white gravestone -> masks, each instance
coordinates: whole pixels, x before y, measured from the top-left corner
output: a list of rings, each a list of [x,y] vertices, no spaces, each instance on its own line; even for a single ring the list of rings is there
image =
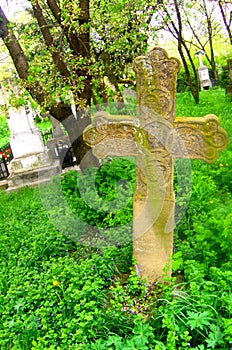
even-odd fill
[[[202,51],[199,51],[194,55],[198,56],[199,62],[198,72],[200,83],[201,89],[207,89],[212,86],[212,83],[210,79],[208,67],[203,64],[202,55],[206,54]]]
[[[49,181],[50,177],[59,173],[60,171],[60,166],[57,160],[55,161],[51,158],[47,149],[44,145],[39,129],[35,126],[32,113],[29,108],[24,106],[17,109],[10,107],[8,111],[8,123],[11,134],[10,142],[14,158],[10,164],[9,171],[10,169],[10,174],[8,181],[9,190],[13,190],[21,187],[38,185],[41,173],[46,174],[43,178],[44,182]]]
[[[33,117],[31,113],[27,113],[25,107],[20,107],[19,109],[13,108],[9,108],[9,114],[8,123],[10,130],[11,134],[10,141],[11,147],[15,158],[25,157],[26,155],[30,155],[39,153],[44,152],[44,147],[42,138],[39,129],[34,125]]]

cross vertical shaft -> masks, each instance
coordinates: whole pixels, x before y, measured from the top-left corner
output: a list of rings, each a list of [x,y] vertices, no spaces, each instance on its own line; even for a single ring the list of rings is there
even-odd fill
[[[144,159],[144,154],[137,156],[137,184],[134,196],[134,229],[133,227],[134,239],[133,251],[138,264],[138,272],[150,282],[162,278],[163,273],[163,269],[168,262],[170,264],[166,274],[170,275],[171,268],[170,263],[170,258],[172,254],[173,241],[174,209],[173,172],[174,171],[173,160],[165,145],[165,138],[162,137],[163,128],[163,122],[167,124],[172,129],[175,116],[176,75],[180,67],[179,61],[174,58],[168,58],[166,53],[163,49],[156,48],[146,56],[135,59],[134,64],[134,69],[137,74],[137,113],[143,129],[147,131],[148,145],[150,155]],[[147,189],[156,185],[159,189],[159,193],[149,194],[151,207],[146,214],[150,216],[150,228],[141,218],[140,213],[147,201],[147,193],[141,193],[141,176],[141,165],[145,163],[151,163],[142,166],[145,171],[145,179]],[[135,220],[139,215],[140,221]],[[153,181],[155,177],[157,181]],[[157,213],[153,212],[157,209]]]

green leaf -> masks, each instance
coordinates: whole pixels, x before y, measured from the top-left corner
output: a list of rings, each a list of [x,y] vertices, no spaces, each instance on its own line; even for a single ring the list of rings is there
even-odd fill
[[[25,299],[24,298],[20,298],[14,306],[14,308],[18,313],[19,309],[24,309],[25,301],[24,302]]]
[[[217,345],[224,344],[223,335],[223,334],[218,326],[214,325],[213,325],[210,327],[212,331],[213,332],[209,333],[208,339],[206,341],[208,345],[209,348],[213,348],[213,350],[216,346]]]
[[[201,312],[195,312],[187,311],[188,318],[187,322],[191,329],[196,329],[198,328],[202,330],[206,327],[210,325],[210,322],[212,319],[209,315],[207,311]]]
[[[174,254],[173,253],[172,266],[173,271],[179,270],[182,267],[183,263],[182,253],[183,252],[179,251]]]

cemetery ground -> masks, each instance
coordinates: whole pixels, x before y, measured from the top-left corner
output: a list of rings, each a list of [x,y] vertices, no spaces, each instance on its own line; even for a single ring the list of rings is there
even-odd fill
[[[175,229],[173,265],[173,277],[169,280],[149,286],[136,275],[132,255],[132,243],[121,244],[120,240],[109,247],[89,247],[78,242],[74,242],[58,231],[49,220],[41,201],[39,189],[26,188],[12,193],[1,192],[0,197],[1,226],[0,245],[1,262],[0,277],[0,348],[17,350],[68,349],[84,349],[88,350],[119,349],[185,350],[190,349],[200,350],[207,349],[229,350],[232,346],[232,159],[231,142],[225,151],[220,153],[218,161],[213,164],[207,164],[201,161],[192,160],[192,192],[189,204],[181,221]],[[232,136],[231,101],[220,88],[202,92],[200,104],[196,106],[188,93],[177,94],[177,116],[203,116],[209,113],[214,113],[219,117],[222,127]],[[68,202],[74,213],[87,220],[89,224],[113,226],[132,221],[132,198],[125,209],[116,215],[112,213],[103,214],[89,208],[83,201],[76,187],[76,173],[71,171],[63,175],[62,187]],[[133,186],[135,175],[133,163],[125,159],[115,159],[102,166],[97,176],[96,185],[103,198],[116,199],[115,184],[120,178],[130,180]],[[179,190],[176,182],[176,193]],[[182,205],[181,200],[177,205]]]

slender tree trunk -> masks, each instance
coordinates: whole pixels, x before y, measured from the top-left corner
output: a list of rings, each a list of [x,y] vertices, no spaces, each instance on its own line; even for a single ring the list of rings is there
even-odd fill
[[[178,30],[175,26],[178,40],[178,50],[182,60],[186,74],[187,80],[192,94],[196,104],[200,103],[199,102],[199,80],[196,71],[195,66],[189,51],[185,42],[183,39],[182,32],[182,24],[181,15],[179,7],[178,2],[177,0],[174,0],[174,3],[177,17],[178,25]],[[194,85],[192,79],[185,56],[183,51],[183,47],[184,47],[189,59],[193,69],[194,74],[195,86]]]
[[[230,11],[230,16],[229,23],[227,22],[225,12],[223,8],[223,1],[219,0],[221,1],[218,1],[219,6],[223,21],[226,28],[227,32],[230,42],[231,46],[232,44],[232,35],[231,26],[232,14]]]
[[[50,51],[53,61],[61,75],[64,76],[69,77],[70,73],[67,67],[60,54],[60,50],[55,47],[54,48],[54,43],[50,30],[49,26],[45,19],[43,15],[43,13],[38,1],[35,1],[32,6],[33,8],[34,15],[37,20],[40,29],[47,47]]]
[[[200,103],[199,102],[199,81],[196,71],[194,75],[195,79],[195,85],[197,86],[194,86],[192,79],[191,74],[189,70],[188,66],[182,47],[181,43],[178,43],[178,51],[181,57],[184,67],[188,83],[189,87],[196,104]]]
[[[215,81],[218,81],[218,76],[217,72],[215,59],[214,55],[213,42],[213,36],[212,21],[209,13],[208,13],[206,1],[204,0],[203,0],[203,4],[205,15],[206,15],[208,32],[209,36],[210,56],[210,62],[209,60],[212,69]]]

